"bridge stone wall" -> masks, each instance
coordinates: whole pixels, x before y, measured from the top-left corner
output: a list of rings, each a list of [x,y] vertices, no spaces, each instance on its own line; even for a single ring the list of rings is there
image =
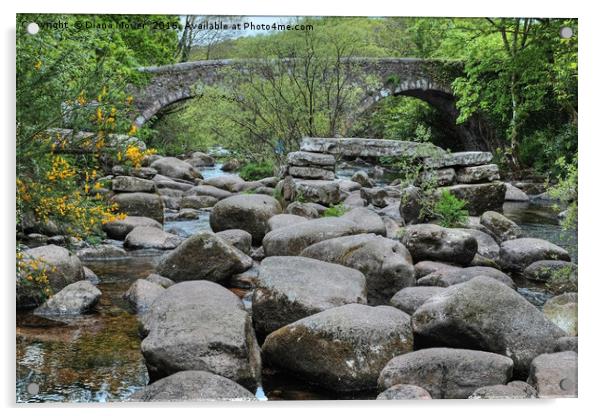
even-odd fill
[[[455,136],[460,137],[465,149],[478,150],[490,150],[484,144],[476,124],[469,121],[466,125],[457,126],[455,122],[458,115],[450,83],[461,73],[462,64],[458,62],[404,58],[349,58],[345,62],[354,66],[354,72],[361,74],[361,79],[352,80],[356,85],[366,81],[364,75],[370,75],[371,80],[377,79],[376,85],[363,85],[364,97],[357,108],[356,115],[361,114],[383,98],[393,95],[404,95],[411,96],[424,100],[445,114],[449,120],[449,125]],[[141,126],[169,105],[194,97],[197,92],[196,87],[204,85],[214,85],[224,82],[227,75],[223,69],[229,68],[238,71],[260,71],[269,60],[214,60],[191,62],[155,67],[138,68],[142,72],[150,75],[150,82],[141,88],[135,88],[131,90],[138,113],[134,121],[137,126]],[[295,60],[279,60],[279,64],[291,62]],[[349,123],[349,128],[355,117],[351,117]]]

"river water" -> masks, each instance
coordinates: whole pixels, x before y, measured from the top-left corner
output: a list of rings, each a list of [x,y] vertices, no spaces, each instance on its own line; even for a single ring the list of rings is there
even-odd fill
[[[162,253],[154,251],[134,251],[126,258],[108,261],[88,261],[83,263],[96,273],[102,281],[98,286],[103,293],[95,314],[81,316],[63,323],[37,318],[29,312],[17,312],[16,369],[16,402],[96,402],[123,401],[147,384],[148,376],[141,352],[138,320],[121,296],[137,278],[143,278],[152,272]],[[577,260],[577,235],[562,232],[556,217],[556,212],[551,205],[523,203],[504,205],[504,214],[519,224],[527,236],[546,239],[565,248],[570,252],[573,259]],[[368,392],[357,395],[336,396],[266,367],[263,376],[263,385],[256,394],[259,399],[280,400],[367,399],[375,398],[376,392]],[[202,212],[198,220],[165,222],[167,232],[177,226],[179,234],[190,235],[201,230],[209,230],[209,212]],[[529,282],[518,282],[520,294],[540,308],[550,296],[541,287]],[[202,171],[205,178],[223,174],[219,165]],[[245,295],[244,291],[234,290],[240,297]],[[340,176],[351,176],[345,171]],[[36,393],[31,390],[36,387],[40,390]]]

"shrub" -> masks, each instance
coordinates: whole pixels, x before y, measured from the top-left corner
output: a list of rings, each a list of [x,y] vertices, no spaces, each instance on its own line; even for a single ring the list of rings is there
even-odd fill
[[[257,163],[252,162],[244,165],[241,169],[239,174],[241,178],[246,181],[250,181],[257,180],[272,176],[274,172],[274,168],[273,164],[269,162],[265,162]]]
[[[342,204],[337,204],[326,209],[323,214],[324,217],[339,217],[346,213],[347,212],[347,208]]]
[[[465,209],[467,201],[457,198],[447,190],[444,190],[441,194],[438,201],[435,205],[433,211],[434,216],[439,219],[439,224],[444,227],[454,227],[466,225],[468,218],[468,211]]]

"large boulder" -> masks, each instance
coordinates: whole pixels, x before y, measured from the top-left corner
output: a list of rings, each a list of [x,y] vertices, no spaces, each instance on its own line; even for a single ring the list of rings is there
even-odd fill
[[[199,209],[213,207],[218,201],[218,199],[212,196],[204,195],[186,195],[188,196],[183,196],[180,203],[180,207],[183,209],[188,208],[195,209]]]
[[[98,302],[101,295],[101,291],[95,287],[92,283],[87,280],[83,280],[68,285],[47,300],[33,312],[37,315],[54,316],[70,316],[82,314],[90,311]]]
[[[129,176],[118,176],[113,178],[111,182],[112,190],[116,192],[155,192],[156,187],[154,182],[150,180]]]
[[[230,192],[210,185],[199,185],[189,188],[185,193],[184,197],[191,196],[207,196],[212,197],[218,200],[224,199],[234,195]]]
[[[129,288],[124,295],[124,300],[125,298],[137,313],[145,313],[150,307],[156,298],[164,292],[165,288],[151,281],[147,279],[137,279]]]
[[[525,278],[536,281],[541,281],[546,282],[555,276],[569,277],[577,274],[578,269],[576,264],[571,262],[559,260],[540,260],[531,264],[524,270],[523,275]]]
[[[474,391],[469,397],[469,399],[524,399],[537,398],[537,391],[529,384],[523,381],[513,381],[507,384],[502,384],[482,387]]]
[[[221,232],[217,232],[216,235],[221,238],[225,241],[238,249],[247,255],[249,255],[251,251],[252,235],[246,231],[235,229],[229,229]]]
[[[236,175],[219,175],[221,176],[216,176],[204,180],[203,184],[226,190],[230,192],[239,192],[243,186],[245,182],[243,179]]]
[[[357,171],[352,175],[351,180],[352,181],[362,186],[359,187],[364,187],[369,188],[373,187],[375,185],[373,180],[371,180],[366,172],[362,170],[358,171]]]
[[[159,190],[164,189],[168,189],[180,191],[184,192],[190,190],[194,185],[192,182],[185,180],[169,178],[169,177],[163,175],[157,174],[152,179],[153,182],[155,182],[156,186]]]
[[[570,351],[566,351],[549,354],[543,354],[537,357],[532,361],[528,381],[532,385],[537,389],[539,398],[552,398],[577,397],[578,387],[578,356],[576,352]]]
[[[209,371],[232,380],[254,390],[260,375],[261,361],[259,348],[254,333],[250,316],[246,311],[241,300],[232,292],[215,283],[207,281],[190,281],[173,285],[156,298],[143,319],[144,330],[147,335],[140,345],[151,380],[156,380],[181,371],[190,370],[198,370]]]
[[[424,196],[420,188],[413,186],[409,186],[402,189],[400,195],[400,199],[399,212],[401,217],[407,225],[418,223],[421,219],[423,207],[423,200]]]
[[[77,256],[82,260],[107,260],[111,259],[124,258],[128,257],[128,253],[122,248],[111,244],[101,244],[97,245],[83,248],[77,251]]]
[[[194,167],[203,167],[214,166],[215,160],[213,157],[202,152],[196,152],[192,153],[189,158],[184,161]]]
[[[128,216],[121,220],[116,220],[103,224],[102,228],[109,238],[120,240],[124,240],[127,235],[136,227],[142,226],[147,227],[154,227],[158,229],[162,229],[161,223],[151,218],[136,216]]]
[[[281,213],[282,209],[279,202],[274,198],[266,195],[254,194],[244,194],[233,196],[222,200],[215,204],[210,216],[210,220],[211,228],[216,232],[231,229],[240,229],[249,232],[252,236],[254,244],[260,244],[265,235],[269,231],[268,224],[268,220],[273,216]]]
[[[480,224],[490,230],[496,237],[499,242],[519,238],[522,236],[522,230],[517,224],[500,213],[493,211],[487,211],[482,214],[480,218]]]
[[[137,226],[129,233],[128,233],[124,241],[124,247],[135,249],[151,249],[168,250],[176,248],[181,243],[182,238],[176,235],[168,233],[159,228],[146,226]]]
[[[427,260],[423,260],[414,264],[416,279],[419,279],[425,276],[437,271],[450,270],[457,270],[461,268],[461,267],[446,263]]]
[[[390,303],[393,306],[411,315],[424,303],[430,298],[443,292],[445,289],[441,287],[431,286],[416,286],[414,287],[407,287],[399,291],[391,298]]]
[[[312,206],[308,203],[303,203],[296,201],[290,203],[286,208],[286,213],[299,216],[309,219],[319,218],[320,214],[316,208]]]
[[[339,185],[337,182],[326,180],[295,180],[294,191],[297,196],[301,197],[304,201],[317,203],[328,206],[338,204],[341,200],[341,195]]]
[[[301,257],[268,257],[261,263],[252,302],[253,319],[256,329],[260,332],[266,334],[274,331],[288,324],[313,314],[335,307],[351,303],[366,303],[366,280],[362,273],[350,268],[313,259]]]
[[[392,295],[401,289],[415,285],[414,270],[412,264],[412,258],[406,248],[398,242],[375,234],[360,234],[326,240],[312,245],[302,251],[301,256],[308,257],[332,263],[340,264],[358,270],[363,273],[366,278],[368,301],[370,305],[387,304]]]
[[[428,400],[432,398],[428,391],[420,387],[412,385],[402,384],[398,384],[389,388],[378,395],[376,399],[379,400]]]
[[[355,223],[344,219],[332,217],[311,220],[286,227],[276,229],[267,233],[262,241],[266,256],[294,256],[298,255],[307,247],[318,242],[330,239],[359,233],[360,231]]]
[[[408,353],[394,358],[383,368],[378,380],[378,386],[381,391],[398,384],[407,384],[419,386],[428,391],[434,399],[463,399],[469,397],[478,388],[498,384],[504,384],[509,381],[512,375],[513,365],[512,360],[502,355],[481,351],[461,349],[437,348],[431,348]]]
[[[198,175],[193,166],[188,163],[174,157],[164,157],[153,162],[149,167],[156,169],[160,174],[170,178],[181,179],[191,181],[195,179]]]
[[[434,224],[420,224],[408,226],[404,229],[401,239],[402,244],[409,250],[415,262],[426,260],[431,260],[443,262],[448,262],[463,265],[467,265],[471,262],[478,250],[478,244],[475,238],[467,232],[455,229],[444,228]]]
[[[499,245],[493,237],[487,233],[476,229],[468,228],[458,228],[461,230],[471,235],[476,239],[478,247],[476,253],[482,256],[493,261],[497,261],[499,259],[499,255],[500,249]]]
[[[529,196],[525,192],[509,183],[505,183],[505,201],[516,202],[529,202]]]
[[[385,225],[380,215],[369,209],[363,207],[359,207],[350,210],[341,216],[342,219],[348,220],[354,222],[363,233],[372,233],[384,236],[386,235],[386,230]]]
[[[190,237],[183,242],[174,250],[162,258],[157,267],[157,272],[161,275],[177,282],[192,280],[209,280],[220,283],[225,283],[234,274],[243,272],[252,266],[252,259],[236,248],[217,236],[209,232],[201,232]]]
[[[432,286],[447,287],[468,281],[478,276],[487,276],[493,278],[506,285],[514,289],[515,285],[511,277],[499,270],[491,267],[477,266],[470,267],[448,270],[445,269],[438,271],[432,273],[419,279],[417,284],[421,286]]]
[[[446,187],[438,188],[440,193],[444,190],[448,191],[457,198],[467,201],[467,209],[470,215],[479,215],[484,212],[494,210],[501,211],[503,207],[505,195],[505,187],[503,183],[499,182],[493,182],[481,184],[460,184]]]
[[[578,297],[577,293],[565,293],[549,299],[544,305],[543,310],[544,315],[559,327],[565,331],[568,336],[577,336],[578,332]]]
[[[263,357],[268,363],[284,369],[305,379],[311,383],[336,391],[355,391],[370,390],[374,388],[381,370],[389,360],[398,355],[412,351],[413,341],[409,315],[389,306],[372,307],[358,304],[349,304],[318,313],[292,323],[268,335],[262,347]]]
[[[467,282],[449,287],[443,292],[431,298],[418,308],[412,317],[412,321],[416,344],[422,346],[444,346],[458,348],[470,348],[493,352],[509,356],[514,362],[516,375],[526,376],[531,360],[536,356],[550,349],[557,338],[565,336],[565,332],[551,322],[535,307],[514,290],[490,277],[478,276]]]
[[[286,227],[308,221],[308,219],[302,216],[291,214],[279,214],[272,217],[268,220],[268,228],[270,232],[277,229]]]
[[[161,198],[158,194],[134,192],[135,193],[124,193],[116,194],[111,200],[112,202],[117,204],[119,211],[125,213],[129,216],[147,217],[155,220],[160,223],[163,223],[164,219],[164,206]]]
[[[566,250],[552,243],[545,240],[534,238],[521,238],[504,241],[500,246],[500,264],[504,270],[518,271],[522,271],[530,265],[537,261],[544,260],[556,260],[571,261],[570,256]]]
[[[29,270],[43,273],[47,276],[49,288],[54,292],[58,292],[68,285],[85,278],[83,267],[78,256],[72,254],[65,248],[54,245],[46,245],[22,251],[24,266],[18,270],[18,278],[27,280],[27,275]],[[17,287],[17,299],[16,303],[18,308],[28,308],[38,306],[43,300],[43,296],[39,288],[31,285],[26,285],[19,284]]]
[[[136,393],[130,397],[129,401],[152,402],[186,402],[209,401],[253,401],[257,400],[253,394],[242,386],[226,378],[207,371],[181,371],[159,380],[147,386],[142,390]]]

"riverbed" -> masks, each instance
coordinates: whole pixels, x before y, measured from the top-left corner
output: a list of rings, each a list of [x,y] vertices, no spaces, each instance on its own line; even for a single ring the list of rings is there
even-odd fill
[[[17,402],[105,402],[126,400],[135,392],[143,388],[148,383],[148,376],[140,348],[139,322],[128,305],[121,296],[136,279],[144,278],[153,271],[162,253],[146,250],[129,252],[129,257],[115,260],[83,262],[102,279],[98,287],[103,293],[95,314],[85,315],[68,321],[63,324],[33,316],[30,312],[18,312],[17,317],[16,392]],[[577,234],[563,232],[558,223],[556,212],[550,204],[505,203],[504,214],[521,226],[526,236],[546,239],[567,249],[577,262]],[[263,374],[263,386],[255,393],[259,399],[274,400],[368,399],[376,397],[376,392],[368,392],[357,395],[337,396],[265,367]],[[167,221],[165,231],[177,231],[181,235],[190,235],[202,230],[209,230],[209,211],[204,211],[196,221]],[[519,292],[539,308],[550,296],[540,285],[519,281]],[[202,171],[205,178],[223,174],[218,165]],[[236,294],[242,297],[247,293],[235,289]]]

